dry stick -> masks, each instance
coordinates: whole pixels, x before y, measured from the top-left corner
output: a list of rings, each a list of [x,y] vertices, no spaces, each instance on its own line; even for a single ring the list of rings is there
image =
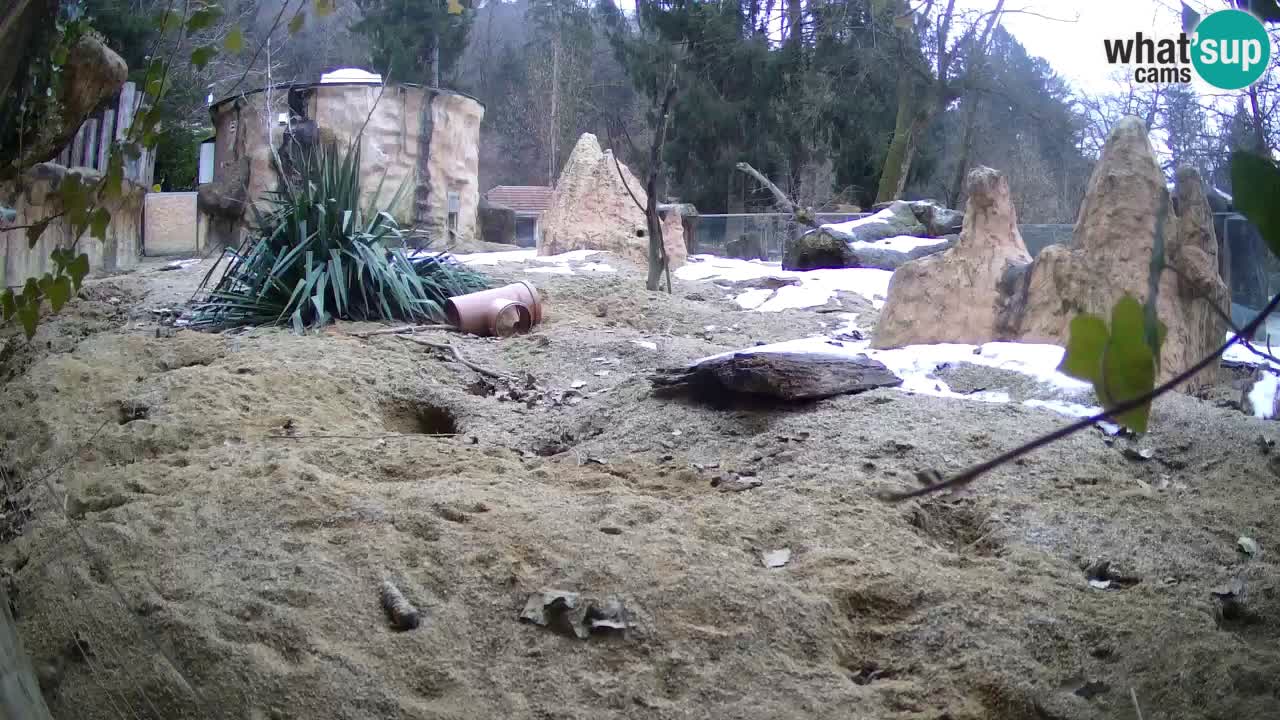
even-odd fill
[[[372,435],[317,434],[301,435],[270,434],[265,437],[272,439],[303,440],[316,439],[342,439],[365,440],[378,440],[433,437],[456,437],[460,433],[392,433],[394,434]]]
[[[455,329],[453,326],[445,324],[428,324],[426,325],[414,325],[382,329],[357,333],[351,333],[351,335],[362,339],[374,336],[393,334],[411,333],[426,330],[450,330]]]
[[[1130,695],[1135,711],[1138,720],[1143,720],[1143,714],[1135,691],[1132,686],[1130,689]]]
[[[1205,294],[1198,294],[1199,299],[1203,300],[1218,317],[1223,320],[1226,324],[1239,338],[1239,343],[1259,356],[1273,363],[1276,367],[1267,367],[1269,371],[1280,375],[1280,359],[1271,354],[1270,337],[1268,333],[1268,349],[1264,352],[1251,343],[1242,333],[1241,329],[1237,327],[1231,317]],[[1178,268],[1170,263],[1164,266],[1171,271],[1181,280],[1189,285],[1193,285],[1190,279]]]
[[[414,342],[431,348],[450,352],[458,362],[478,373],[492,378],[504,380],[509,379],[509,375],[490,369],[467,360],[454,345],[429,341],[415,336],[395,335],[399,339]]]
[[[794,220],[809,227],[815,228],[819,226],[815,219],[801,213],[799,209],[776,184],[771,181],[748,163],[740,162],[735,165],[737,170],[749,175],[771,192],[775,199],[776,204],[792,215]]]
[[[949,479],[912,491],[900,493],[878,493],[879,499],[890,502],[896,502],[929,494],[945,489],[962,487],[972,482],[987,472],[1019,457],[1090,427],[1099,422],[1111,419],[1144,406],[1190,379],[1213,363],[1233,344],[1243,335],[1252,335],[1270,313],[1280,306],[1280,294],[1276,294],[1259,314],[1238,333],[1215,351],[1169,381],[1138,397],[1118,404],[1113,408],[1083,419],[1026,443],[997,457],[974,466]]]

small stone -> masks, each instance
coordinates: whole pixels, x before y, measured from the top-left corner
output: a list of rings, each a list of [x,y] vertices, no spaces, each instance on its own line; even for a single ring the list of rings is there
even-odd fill
[[[785,566],[791,558],[791,550],[786,548],[765,552],[762,556],[762,561],[765,567],[770,568],[776,568]]]
[[[609,526],[599,528],[601,532],[608,535],[621,535],[623,532],[621,528]]]

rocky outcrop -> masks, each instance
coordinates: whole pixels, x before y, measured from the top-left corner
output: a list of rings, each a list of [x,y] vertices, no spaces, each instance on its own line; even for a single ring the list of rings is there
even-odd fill
[[[647,265],[649,242],[645,214],[640,208],[647,202],[644,186],[625,165],[615,160],[612,151],[602,150],[595,136],[587,132],[578,140],[556,184],[551,206],[542,217],[542,233],[537,246],[538,255],[551,255],[581,249],[609,251],[640,265]],[[685,262],[687,254],[679,213],[671,212],[663,224],[664,244],[671,268],[677,268]]]
[[[7,177],[35,164],[53,159],[71,142],[88,116],[104,101],[119,91],[127,79],[128,68],[124,60],[93,34],[85,34],[70,47],[63,70],[56,111],[49,116],[40,118],[38,132],[28,139],[20,155],[7,151],[0,151],[0,157],[9,165],[0,176]]]
[[[944,238],[953,237],[961,230],[964,215],[931,201],[895,201],[882,205],[874,215],[844,223],[828,224],[788,240],[784,248],[783,268],[789,270],[809,270],[825,268],[875,268],[893,270],[908,261],[946,250],[951,246]],[[939,238],[938,243],[916,242],[912,243],[892,242],[906,238],[926,239]]]
[[[956,236],[936,238],[892,237],[870,242],[848,240],[846,236],[828,226],[810,231],[786,243],[784,250],[783,269],[802,271],[830,268],[863,268],[895,270],[909,261],[942,252],[952,247]]]
[[[515,211],[504,206],[492,203],[482,197],[479,201],[478,208],[478,223],[482,240],[489,243],[496,243],[512,245],[516,245],[516,216]]]
[[[908,203],[919,222],[925,226],[927,237],[938,237],[961,232],[963,226],[964,214],[931,200],[913,201]]]
[[[1016,329],[1016,319],[1009,310],[1016,307],[1018,283],[1007,280],[1018,275],[1031,261],[1020,235],[1007,181],[1000,173],[989,168],[975,168],[967,178],[968,201],[962,231],[954,246],[944,252],[906,263],[894,273],[872,341],[873,348],[889,348],[907,345],[950,342],[979,344],[1006,336]]]
[[[1032,342],[1066,343],[1070,320],[1082,311],[1108,317],[1114,304],[1127,293],[1144,302],[1148,294],[1149,267],[1157,230],[1161,233],[1169,266],[1158,280],[1158,315],[1168,328],[1161,354],[1159,379],[1163,382],[1200,359],[1222,342],[1227,326],[1205,303],[1213,302],[1220,308],[1229,307],[1229,293],[1220,275],[1211,215],[1200,178],[1191,169],[1178,172],[1175,194],[1180,214],[1174,214],[1174,203],[1166,200],[1165,181],[1150,144],[1145,125],[1139,118],[1123,118],[1111,132],[1085,194],[1071,246],[1050,246],[1040,254],[1030,272],[1021,325],[1021,339]],[[1211,367],[1192,380],[1186,389],[1195,389],[1213,381],[1218,369]]]

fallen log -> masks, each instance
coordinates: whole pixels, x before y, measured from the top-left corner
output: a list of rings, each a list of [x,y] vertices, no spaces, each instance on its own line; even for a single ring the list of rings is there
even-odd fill
[[[740,353],[712,359],[681,368],[660,369],[649,378],[656,391],[664,393],[686,393],[701,399],[722,400],[734,396],[781,401],[811,400],[901,385],[903,381],[881,363],[864,355],[850,356],[829,354],[774,352]]]

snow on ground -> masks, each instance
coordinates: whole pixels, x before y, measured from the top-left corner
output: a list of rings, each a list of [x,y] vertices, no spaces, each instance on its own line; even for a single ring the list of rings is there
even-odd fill
[[[605,263],[595,262],[586,262],[589,258],[599,253],[595,250],[577,250],[550,256],[538,256],[536,249],[453,255],[455,259],[465,264],[476,266],[490,266],[502,263],[538,263],[540,267],[527,268],[524,272],[533,273],[572,275],[582,272],[616,272],[616,269]]]
[[[773,277],[799,280],[800,285],[790,285],[774,290],[764,288],[747,290],[735,297],[737,304],[746,309],[769,312],[825,305],[839,291],[853,292],[868,298],[876,308],[882,307],[887,293],[892,271],[865,268],[831,269],[804,271],[783,271],[780,263],[755,260],[750,261],[707,255],[693,255],[687,264],[675,270],[676,277],[686,280],[702,280],[735,282]]]
[[[949,241],[941,238],[925,238],[905,235],[888,238],[873,242],[857,241],[850,244],[855,249],[877,249],[890,250],[903,253],[907,253],[919,248],[943,244]]]
[[[889,215],[883,211],[880,212],[866,217],[841,223],[823,224],[822,228],[845,234],[851,234],[855,229],[875,224],[887,224]]]

